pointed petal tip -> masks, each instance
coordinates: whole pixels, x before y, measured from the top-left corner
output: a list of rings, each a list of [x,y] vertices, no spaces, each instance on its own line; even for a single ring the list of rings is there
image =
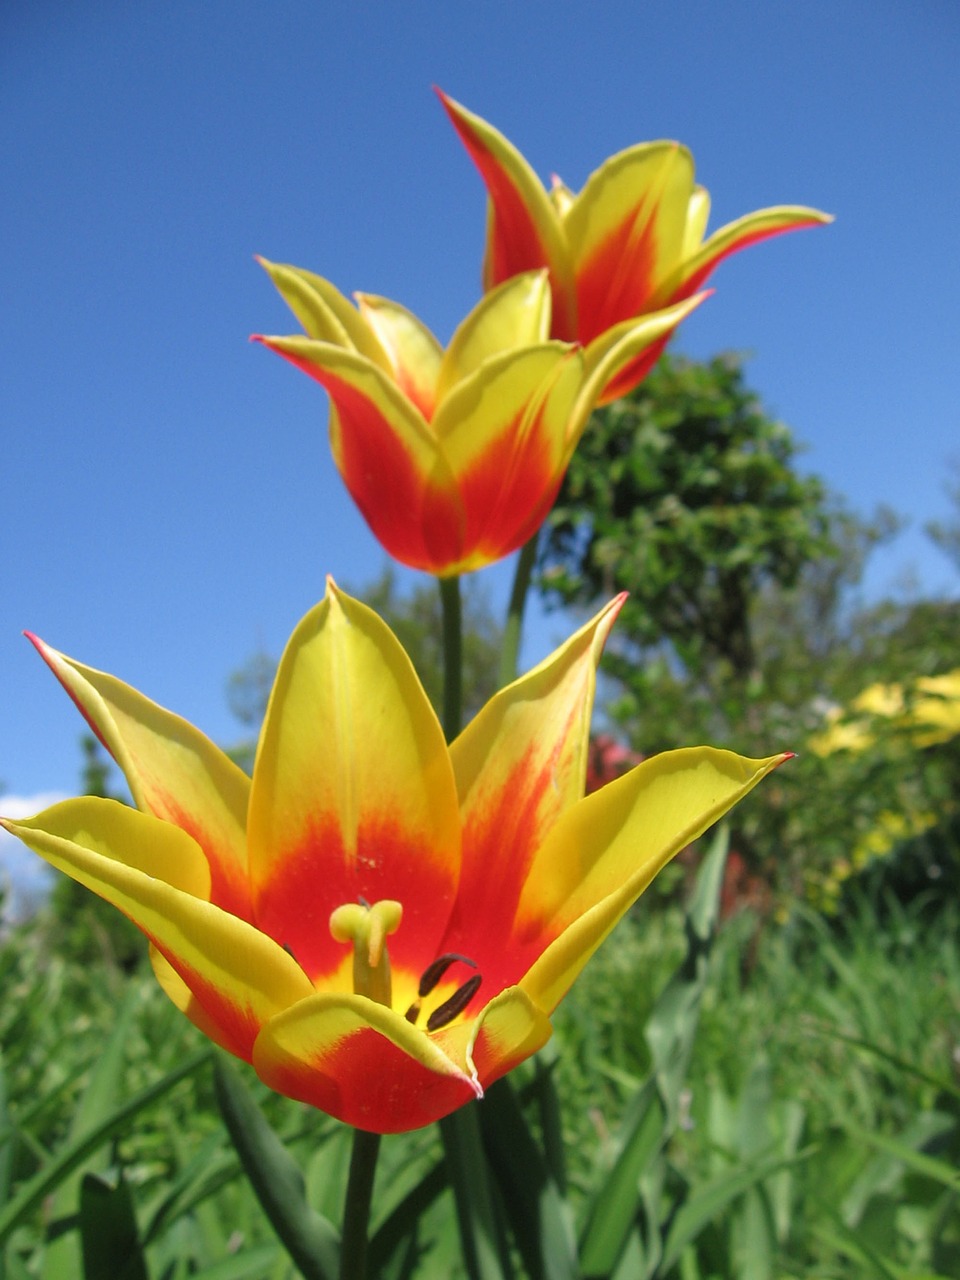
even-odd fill
[[[28,630],[23,630],[23,634],[34,647],[44,661],[53,669],[55,661],[63,656],[55,649],[36,634]]]

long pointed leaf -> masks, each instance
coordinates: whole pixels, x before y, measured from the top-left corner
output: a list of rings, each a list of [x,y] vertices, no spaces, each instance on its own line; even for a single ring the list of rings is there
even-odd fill
[[[16,1226],[35,1210],[40,1203],[107,1141],[124,1130],[134,1116],[168,1092],[183,1079],[196,1072],[211,1059],[211,1049],[204,1048],[161,1079],[140,1092],[116,1110],[91,1131],[64,1145],[17,1193],[0,1211],[0,1246],[4,1243]]]
[[[133,1203],[128,1184],[122,1175],[115,1187],[94,1173],[89,1173],[84,1176],[80,1189],[79,1223],[81,1236],[84,1280],[148,1280],[148,1271],[139,1236]]]
[[[215,1062],[215,1088],[221,1112],[253,1190],[284,1247],[306,1280],[335,1280],[339,1267],[339,1236],[332,1224],[312,1209],[306,1201],[304,1179],[299,1167],[268,1122],[239,1074],[222,1054]]]
[[[605,1277],[613,1271],[634,1227],[640,1198],[639,1183],[663,1150],[677,1123],[680,1096],[698,1024],[700,1005],[707,980],[709,955],[715,935],[719,910],[719,897],[729,840],[726,826],[721,825],[704,859],[686,918],[687,950],[683,960],[655,1004],[648,1021],[646,1033],[654,1068],[631,1102],[621,1129],[619,1153],[606,1179],[594,1189],[581,1236],[581,1266],[585,1277]]]
[[[101,1054],[94,1061],[88,1080],[72,1118],[67,1142],[77,1141],[93,1130],[109,1116],[120,1093],[132,1018],[138,995],[137,989],[131,985],[127,989],[112,1031]],[[78,1212],[82,1182],[86,1173],[101,1172],[107,1167],[108,1155],[101,1145],[58,1188],[49,1213],[53,1221],[67,1219]],[[44,1256],[43,1275],[51,1280],[80,1280],[81,1264],[85,1280],[87,1269],[72,1233],[62,1233],[50,1244]],[[117,1211],[122,1213],[122,1194],[117,1194]],[[89,1192],[95,1198],[98,1193]]]
[[[440,1121],[440,1128],[443,1139],[448,1178],[454,1194],[464,1263],[469,1280],[501,1280],[512,1275],[504,1234],[498,1218],[481,1139],[477,1109],[478,1104],[474,1102],[466,1105]]]
[[[662,1270],[666,1272],[677,1263],[685,1247],[694,1240],[708,1224],[719,1216],[732,1202],[776,1172],[799,1164],[811,1154],[807,1151],[798,1155],[785,1158],[779,1155],[756,1161],[728,1171],[719,1177],[695,1189],[676,1212],[669,1231],[662,1261]]]
[[[379,1275],[393,1258],[395,1254],[416,1231],[418,1221],[448,1186],[447,1169],[444,1161],[432,1166],[416,1186],[412,1188],[381,1224],[370,1240],[368,1256],[368,1265],[371,1276]]]
[[[544,1156],[530,1130],[511,1084],[505,1078],[490,1087],[479,1111],[484,1147],[492,1170],[497,1180],[513,1236],[531,1280],[576,1280],[578,1271],[575,1240],[569,1210],[547,1166]]]

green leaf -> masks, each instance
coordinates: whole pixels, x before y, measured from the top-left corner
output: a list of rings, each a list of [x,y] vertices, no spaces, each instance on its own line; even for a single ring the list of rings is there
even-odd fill
[[[847,1121],[843,1126],[846,1132],[858,1141],[870,1146],[893,1157],[918,1174],[940,1183],[953,1192],[960,1192],[960,1174],[951,1166],[942,1161],[916,1150],[907,1143],[877,1132],[872,1132]]]
[[[210,1060],[211,1050],[204,1048],[161,1079],[143,1090],[103,1119],[93,1130],[67,1143],[36,1173],[0,1211],[0,1246],[4,1243],[14,1229],[32,1213],[41,1202],[105,1143],[125,1129],[134,1116],[168,1092],[182,1080],[195,1073]]]
[[[706,1226],[720,1215],[732,1202],[776,1172],[798,1164],[810,1156],[809,1150],[793,1157],[773,1156],[732,1169],[694,1190],[676,1212],[669,1230],[661,1269],[666,1272],[677,1263],[685,1247],[694,1240]]]
[[[310,1207],[306,1201],[303,1175],[298,1166],[266,1119],[243,1080],[223,1054],[215,1060],[214,1075],[218,1104],[251,1186],[281,1242],[306,1280],[335,1280],[339,1267],[339,1236],[333,1225]]]
[[[721,825],[704,859],[686,917],[687,950],[684,959],[655,1004],[648,1021],[647,1036],[654,1068],[631,1102],[619,1136],[619,1152],[608,1176],[593,1190],[581,1236],[581,1265],[584,1276],[605,1276],[613,1271],[634,1226],[640,1198],[639,1183],[659,1158],[677,1123],[680,1091],[683,1086],[699,1018],[700,1003],[706,983],[708,959],[717,924],[720,891],[728,846],[727,828]]]
[[[228,1258],[210,1267],[191,1274],[191,1280],[261,1280],[269,1274],[278,1257],[278,1251],[275,1245],[265,1245]]]
[[[2,1053],[0,1053],[0,1204],[6,1203],[10,1192],[16,1149],[16,1131],[11,1124],[7,1103],[7,1085]],[[0,1280],[7,1280],[7,1269],[5,1259],[5,1250],[0,1246]]]
[[[581,1238],[581,1269],[585,1277],[604,1277],[613,1270],[634,1226],[638,1205],[640,1179],[652,1161],[659,1153],[666,1138],[667,1113],[652,1078],[646,1081],[632,1101],[619,1135],[620,1148],[615,1163],[604,1180],[594,1191],[589,1212]]]
[[[530,1129],[511,1084],[505,1079],[497,1082],[488,1090],[479,1111],[484,1147],[499,1188],[513,1236],[531,1280],[576,1280],[578,1273],[576,1249],[570,1210],[548,1168],[543,1154]]]
[[[121,1174],[115,1187],[96,1174],[88,1173],[82,1179],[79,1202],[79,1224],[81,1236],[84,1280],[148,1280],[148,1272],[139,1237],[133,1203],[128,1184]]]
[[[79,1141],[108,1118],[121,1091],[132,1017],[139,993],[134,986],[128,986],[113,1029],[101,1054],[95,1059],[87,1083],[73,1116],[67,1142]],[[70,1219],[78,1210],[82,1180],[86,1173],[103,1171],[107,1168],[108,1154],[101,1145],[58,1187],[49,1215],[53,1221]],[[54,1280],[78,1280],[81,1272],[81,1256],[70,1233],[64,1233],[51,1242],[44,1257],[43,1274]]]
[[[440,1162],[432,1167],[395,1207],[380,1225],[371,1238],[368,1253],[368,1268],[371,1276],[378,1276],[393,1259],[403,1245],[415,1235],[420,1219],[448,1186],[446,1162]]]
[[[447,1174],[454,1195],[464,1264],[469,1280],[501,1280],[512,1275],[505,1235],[497,1214],[490,1177],[481,1138],[476,1102],[472,1102],[439,1121],[444,1146]]]

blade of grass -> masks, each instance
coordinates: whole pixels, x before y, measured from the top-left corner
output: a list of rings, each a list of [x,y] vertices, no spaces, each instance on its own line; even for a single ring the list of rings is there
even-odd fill
[[[960,1173],[946,1163],[917,1150],[905,1143],[878,1132],[872,1132],[850,1122],[841,1122],[844,1130],[853,1138],[893,1157],[918,1174],[940,1183],[955,1193],[960,1191]]]
[[[212,1055],[210,1049],[204,1048],[158,1081],[144,1089],[118,1108],[91,1131],[64,1145],[15,1195],[0,1211],[0,1246],[4,1243],[11,1233],[28,1215],[93,1153],[114,1136],[122,1132],[137,1114],[209,1062]]]
[[[801,1163],[812,1154],[812,1148],[791,1157],[775,1156],[757,1160],[725,1172],[720,1176],[694,1189],[674,1215],[667,1236],[661,1267],[662,1273],[667,1273],[679,1260],[686,1246],[694,1241],[707,1225],[719,1217],[732,1203],[773,1174]]]
[[[95,1059],[72,1119],[67,1141],[74,1143],[93,1130],[109,1116],[122,1089],[122,1081],[132,1018],[138,995],[135,986],[128,986],[112,1031],[101,1054]],[[102,1172],[107,1166],[108,1154],[101,1145],[58,1187],[50,1209],[51,1221],[66,1220],[78,1212],[82,1180],[87,1173]],[[55,1280],[80,1280],[82,1274],[86,1280],[86,1263],[71,1232],[64,1232],[50,1243],[44,1257],[43,1274]],[[122,1194],[115,1199],[116,1213],[123,1213]]]

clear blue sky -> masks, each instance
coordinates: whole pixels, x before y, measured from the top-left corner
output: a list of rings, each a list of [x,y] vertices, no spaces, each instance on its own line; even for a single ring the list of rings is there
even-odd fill
[[[957,590],[949,565],[919,534],[924,519],[945,514],[944,461],[958,450],[959,9],[954,0],[686,0],[669,3],[456,2],[350,3],[5,0],[0,13],[0,229],[3,238],[0,393],[4,589],[0,598],[0,779],[14,796],[76,787],[80,718],[19,633],[25,626],[82,660],[114,672],[224,740],[236,736],[223,697],[225,678],[260,644],[277,653],[296,620],[321,593],[325,572],[356,586],[377,575],[384,557],[344,492],[327,452],[325,397],[319,387],[246,338],[252,331],[289,332],[294,325],[252,255],[309,266],[340,285],[401,299],[445,338],[478,296],[484,206],[480,182],[429,88],[435,82],[502,129],[545,177],[555,170],[574,188],[610,153],[638,140],[675,136],[690,145],[714,201],[711,226],[770,203],[809,202],[837,215],[834,227],[784,237],[727,261],[713,278],[718,292],[684,328],[678,349],[701,358],[727,348],[750,352],[749,381],[810,448],[804,461],[864,512],[883,500],[912,519],[912,528],[874,568],[873,589],[881,591],[912,565],[924,590]],[[488,571],[496,598],[505,595],[508,570]]]

